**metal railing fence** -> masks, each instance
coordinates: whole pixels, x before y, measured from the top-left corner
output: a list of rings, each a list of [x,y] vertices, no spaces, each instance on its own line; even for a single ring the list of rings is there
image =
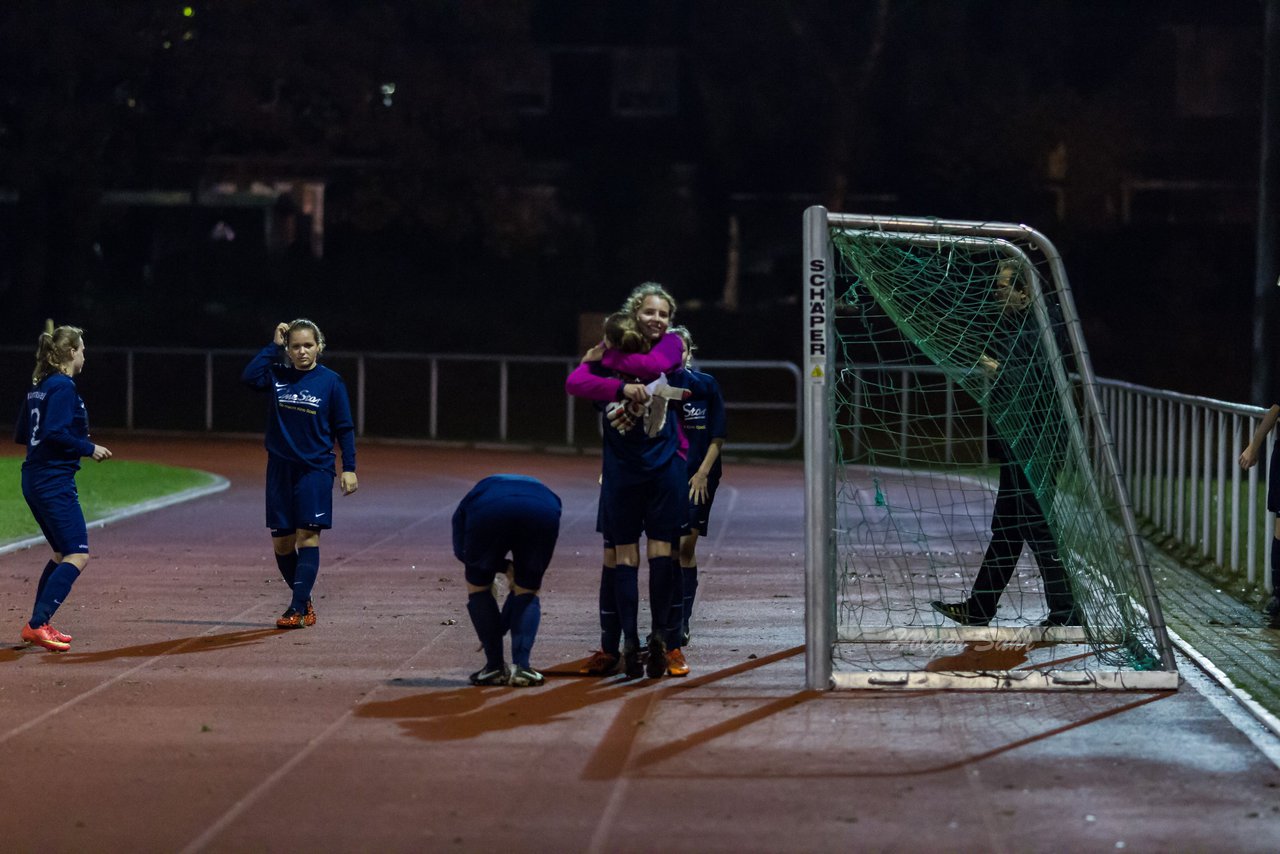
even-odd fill
[[[1115,380],[1099,380],[1104,406],[1136,513],[1165,539],[1195,553],[1213,564],[1223,575],[1260,589],[1270,586],[1265,570],[1274,528],[1274,515],[1266,510],[1266,467],[1274,448],[1274,430],[1257,464],[1245,473],[1236,463],[1265,413],[1263,408],[1135,385]]]
[[[1244,473],[1236,462],[1266,411],[1262,408],[1140,386],[1126,382],[1098,378],[1104,415],[1136,517],[1147,526],[1148,537],[1165,545],[1175,545],[1213,565],[1217,574],[1258,590],[1269,589],[1268,561],[1275,516],[1266,510],[1266,469],[1274,443],[1274,434],[1268,438],[1258,464]],[[972,419],[976,405],[936,365],[886,366],[872,363],[850,363],[838,366],[852,392],[849,459],[858,460],[865,451],[865,417],[860,413],[861,385],[872,376],[881,393],[895,397],[894,418],[875,422],[879,433],[889,433],[888,449],[904,463],[929,451],[921,443],[932,443],[937,464],[986,463],[985,418]],[[1101,459],[1101,438],[1094,429],[1084,431],[1095,462]],[[926,420],[942,424],[937,436],[923,435],[920,424]],[[1104,478],[1098,478],[1109,498],[1114,498]]]
[[[340,373],[348,388],[358,435],[381,438],[555,446],[597,442],[600,424],[592,404],[566,396],[563,381],[578,363],[578,357],[440,353],[330,352],[322,362]],[[265,401],[239,383],[240,373],[255,351],[239,349],[89,346],[85,370],[76,381],[89,410],[91,426],[100,429],[196,431],[234,433],[261,431],[264,423]],[[696,368],[714,373],[724,392],[729,419],[728,451],[786,451],[796,448],[801,436],[800,371],[793,362],[757,360],[698,360]],[[31,347],[0,346],[0,366],[8,386],[18,389],[33,367]]]

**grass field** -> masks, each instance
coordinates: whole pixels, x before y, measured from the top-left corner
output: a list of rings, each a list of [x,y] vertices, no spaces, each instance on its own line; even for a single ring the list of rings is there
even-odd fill
[[[76,479],[82,505],[87,521],[92,522],[130,505],[211,484],[217,479],[212,474],[194,470],[143,462],[110,461],[100,464],[85,459]],[[41,534],[21,494],[20,471],[22,456],[0,456],[0,544]]]

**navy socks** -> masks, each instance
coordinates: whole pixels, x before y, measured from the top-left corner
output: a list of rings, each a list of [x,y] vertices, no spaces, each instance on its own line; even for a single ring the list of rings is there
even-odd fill
[[[30,628],[38,628],[49,622],[53,615],[69,594],[81,571],[74,565],[67,561],[56,566],[47,579],[37,598],[29,624]]]
[[[513,600],[515,596],[514,591],[509,591],[503,603],[500,613],[500,627],[501,633],[504,637],[512,629],[512,614]]]
[[[306,603],[311,597],[313,588],[317,578],[320,562],[319,547],[305,547],[297,550],[297,555],[293,588],[293,598],[290,607],[300,613],[305,613]]]
[[[661,639],[667,648],[679,647],[681,619],[683,608],[683,591],[680,583],[679,568],[675,557],[661,557],[649,558],[649,593],[653,636]]]
[[[687,636],[690,632],[689,625],[698,586],[698,567],[694,565],[680,568],[682,579],[681,587],[682,591],[682,604],[681,625],[682,633]]]
[[[468,594],[467,610],[486,657],[486,669],[492,670],[501,668],[504,663],[502,618],[495,599],[490,591],[485,590]]]
[[[511,605],[509,614],[511,638],[512,660],[516,666],[530,669],[530,655],[540,622],[540,600],[536,594],[528,593],[509,597]]]
[[[298,554],[296,550],[285,554],[275,554],[275,559],[280,573],[283,579],[290,589],[294,587],[296,569],[298,561]]]
[[[59,564],[51,558],[46,564],[43,570],[37,586],[36,596],[37,601],[42,594],[49,578]]]
[[[638,649],[639,645],[638,624],[638,567],[619,564],[614,569],[615,600],[622,633],[627,643]]]
[[[619,655],[622,626],[617,604],[614,567],[602,566],[599,594],[599,614],[601,633],[601,650],[607,654]]]

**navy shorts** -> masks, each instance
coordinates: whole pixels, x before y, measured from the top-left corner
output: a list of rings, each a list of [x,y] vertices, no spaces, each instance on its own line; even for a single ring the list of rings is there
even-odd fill
[[[269,455],[266,476],[266,527],[277,530],[293,530],[300,529],[319,530],[331,528],[334,473],[288,462]]]
[[[78,498],[78,493],[73,477],[69,475],[51,478],[31,474],[26,468],[22,470],[22,487],[23,495],[46,540],[54,551],[64,556],[71,554],[89,554],[86,522]]]
[[[690,500],[688,504],[688,516],[687,525],[684,531],[697,530],[701,537],[707,536],[709,529],[709,521],[711,510],[719,484],[719,479],[708,479],[706,502],[701,504],[697,504]]]
[[[605,521],[604,512],[605,507],[604,502],[603,487],[598,499],[597,520],[595,530],[602,535],[604,548],[609,549],[614,548],[614,543],[610,539],[606,533],[608,527]]]
[[[513,580],[516,585],[531,590],[541,589],[543,577],[552,559],[558,537],[561,509],[558,501],[542,500],[529,496],[522,499],[512,498],[501,504],[488,507],[483,513],[469,515],[462,536],[462,556],[466,581],[474,586],[487,586],[492,584],[497,574],[505,571],[509,555],[514,568]]]
[[[663,541],[674,544],[678,543],[680,534],[688,515],[688,488],[685,479],[685,460],[673,455],[666,465],[645,480],[630,482],[623,478],[617,484],[606,481],[601,494],[601,514],[606,542],[626,545],[638,543],[642,533],[651,541]]]

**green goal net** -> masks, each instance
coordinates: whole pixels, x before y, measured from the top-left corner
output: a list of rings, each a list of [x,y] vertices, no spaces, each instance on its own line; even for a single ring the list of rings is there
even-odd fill
[[[812,687],[1089,688],[1177,686],[1177,675],[1150,574],[1095,394],[1084,343],[1060,261],[1048,240],[1025,226],[828,214],[818,207],[807,214],[806,538],[808,666]]]

